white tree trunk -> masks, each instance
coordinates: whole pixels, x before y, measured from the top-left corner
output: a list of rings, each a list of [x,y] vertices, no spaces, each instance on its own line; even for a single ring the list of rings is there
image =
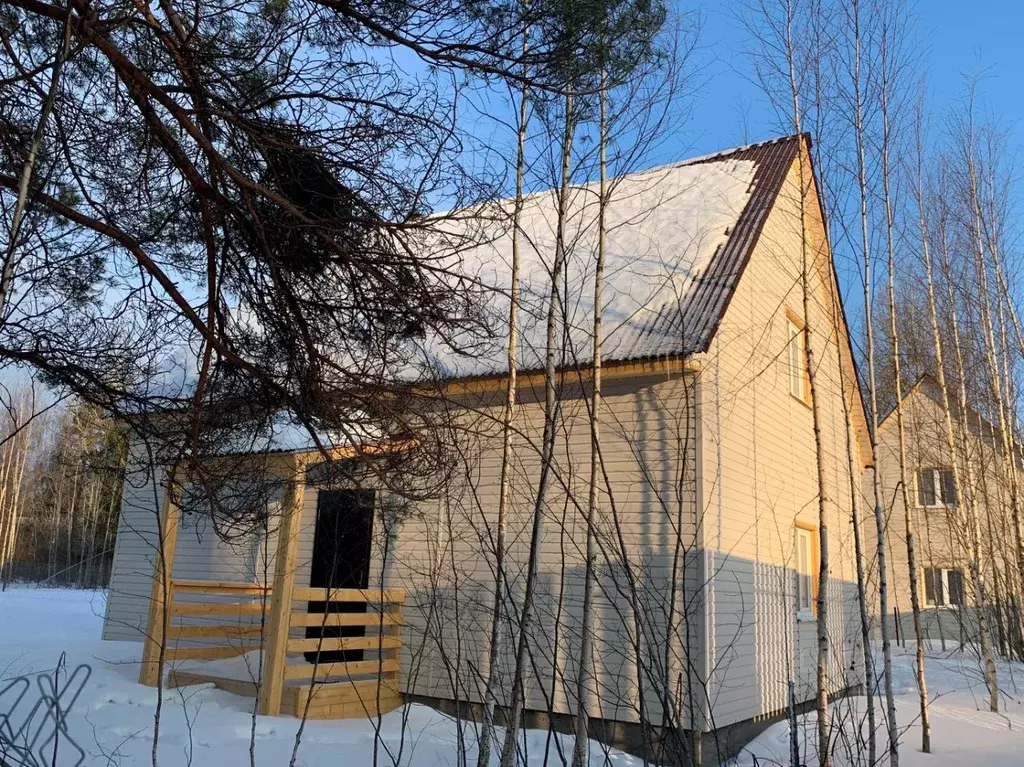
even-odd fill
[[[819,763],[824,767],[831,765],[830,743],[828,658],[829,652],[828,613],[829,563],[828,514],[828,490],[821,431],[821,414],[815,348],[817,342],[816,323],[812,316],[812,275],[818,275],[819,260],[826,252],[823,242],[811,243],[809,213],[812,177],[809,150],[802,137],[802,111],[797,73],[795,42],[791,36],[792,28],[790,23],[787,27],[787,57],[793,124],[799,138],[798,154],[801,257],[800,285],[804,328],[804,363],[807,374],[815,451],[818,521],[819,566],[816,605],[817,647],[816,672],[816,699]]]
[[[880,475],[878,469],[877,433],[879,418],[875,369],[872,292],[872,263],[869,231],[867,170],[865,152],[866,132],[863,114],[864,109],[861,82],[861,56],[862,44],[859,0],[851,0],[854,29],[854,128],[857,151],[857,167],[860,213],[862,254],[864,267],[864,301],[867,348],[870,424],[869,440],[872,465],[872,485],[876,534],[876,548],[884,688],[886,704],[886,719],[891,767],[898,767],[898,735],[893,688],[891,648],[891,630],[889,623],[886,553],[886,525]],[[876,762],[874,736],[872,731],[869,744],[871,764]],[[875,679],[870,679],[868,694],[875,695]]]
[[[528,116],[528,90],[525,85],[521,88],[517,132],[516,187],[513,211],[509,327],[507,351],[508,376],[502,422],[502,457],[500,475],[499,502],[495,541],[495,579],[488,652],[488,659],[483,718],[478,745],[477,767],[487,767],[490,761],[494,727],[494,714],[497,703],[498,661],[502,648],[503,617],[502,602],[506,586],[505,558],[508,517],[511,496],[513,443],[513,421],[516,413],[517,395],[517,361],[519,290],[520,224],[524,193],[525,145]],[[524,32],[522,51],[524,60],[527,52],[527,38]]]
[[[970,565],[979,627],[979,641],[984,667],[984,675],[989,694],[989,706],[991,711],[998,712],[998,683],[990,636],[987,611],[988,605],[985,580],[980,522],[978,515],[976,498],[972,497],[969,507],[968,523],[972,548]],[[978,184],[973,131],[973,114],[969,114],[968,133],[966,140],[966,151],[971,210],[972,232],[981,274],[984,275],[984,250],[978,206]],[[958,326],[954,320],[954,343],[960,388],[960,416],[964,445],[964,461],[967,469],[968,491],[975,497],[977,485],[974,480],[974,469],[969,450],[970,426],[966,395],[965,368]]]
[[[891,189],[891,138],[890,89],[892,85],[888,54],[890,41],[887,32],[883,30],[881,46],[882,81],[880,94],[882,125],[882,174],[888,268],[887,290],[890,326],[891,351],[894,370],[895,408],[897,424],[901,498],[903,503],[911,606],[915,640],[915,667],[919,698],[920,721],[922,733],[922,752],[930,753],[931,733],[925,665],[925,652],[922,626],[915,529],[907,463],[906,437],[903,408],[903,389],[899,326],[897,319],[896,289],[895,225]]]
[[[557,355],[559,347],[558,320],[562,313],[561,308],[562,273],[565,256],[566,223],[571,176],[571,158],[574,129],[574,97],[569,91],[564,98],[565,117],[561,148],[561,178],[559,186],[555,251],[551,272],[551,291],[548,308],[546,331],[545,388],[544,422],[538,482],[534,508],[522,609],[519,620],[513,687],[507,726],[501,757],[501,767],[512,767],[515,761],[518,732],[524,700],[524,671],[526,651],[533,620],[533,602],[541,534],[546,507],[549,481],[556,440],[557,414]]]
[[[606,157],[607,139],[607,74],[602,68],[599,95],[599,176],[598,243],[595,270],[594,300],[592,383],[590,415],[591,442],[589,488],[585,523],[586,527],[585,564],[582,620],[577,687],[577,708],[574,731],[575,739],[572,760],[573,767],[582,767],[589,762],[589,715],[591,704],[591,689],[595,686],[596,678],[593,672],[593,635],[595,631],[593,602],[595,582],[595,564],[598,553],[595,527],[599,493],[600,469],[599,463],[602,361],[602,315],[606,236],[607,176]]]

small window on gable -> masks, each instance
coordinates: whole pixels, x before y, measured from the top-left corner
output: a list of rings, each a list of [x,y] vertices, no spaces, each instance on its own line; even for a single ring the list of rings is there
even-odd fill
[[[946,468],[925,468],[919,470],[916,477],[918,506],[924,508],[955,508],[957,504],[956,491],[953,470]]]
[[[806,365],[806,334],[803,321],[791,312],[787,311],[787,357],[790,394],[806,404],[810,402],[810,394],[809,377]]]
[[[964,592],[964,582],[962,570],[957,569],[928,567],[924,569],[924,592],[925,602],[927,606],[961,607],[965,605]]]
[[[795,565],[797,608],[798,618],[809,619],[815,615],[816,584],[817,572],[815,550],[814,531],[807,527],[797,526],[795,530]]]

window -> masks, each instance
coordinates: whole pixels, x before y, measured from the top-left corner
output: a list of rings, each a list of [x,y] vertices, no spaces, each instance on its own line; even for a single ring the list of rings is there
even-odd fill
[[[813,617],[815,613],[816,570],[814,530],[808,527],[798,526],[795,530],[795,541],[797,614],[799,618],[808,619]]]
[[[791,395],[808,405],[810,398],[810,389],[808,372],[806,366],[806,355],[805,351],[806,335],[803,322],[794,314],[787,310],[787,346],[789,387]]]
[[[958,569],[936,568],[929,567],[924,569],[924,579],[925,605],[931,606],[964,607],[964,583],[962,571]]]
[[[918,506],[925,508],[954,508],[957,504],[956,491],[953,473],[951,469],[941,468],[924,468],[917,471],[917,488]]]

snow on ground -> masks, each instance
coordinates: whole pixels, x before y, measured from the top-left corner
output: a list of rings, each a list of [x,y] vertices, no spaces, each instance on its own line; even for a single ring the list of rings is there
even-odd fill
[[[105,599],[101,592],[39,589],[11,589],[0,594],[0,717],[13,706],[13,692],[2,693],[11,677],[53,671],[65,651],[68,670],[84,662],[92,667],[92,676],[70,712],[68,723],[71,737],[87,752],[87,765],[152,765],[153,725],[157,690],[137,684],[141,644],[100,640]],[[311,767],[346,765],[404,765],[422,767],[458,765],[458,730],[455,720],[422,705],[409,705],[383,717],[379,738],[375,738],[374,720],[307,721],[295,764]],[[159,766],[248,767],[252,701],[203,685],[165,691],[158,754]],[[300,721],[289,717],[257,717],[255,735],[256,765],[287,767]],[[546,731],[528,731],[525,745],[530,766],[545,764]],[[610,752],[606,760],[601,745],[594,743],[591,764],[622,766],[641,764],[640,760],[618,752]],[[567,760],[572,748],[571,738],[559,737]],[[62,751],[57,765],[69,764],[71,753]],[[549,764],[561,764],[554,743]],[[468,763],[475,763],[475,747],[470,743]]]
[[[994,767],[1024,766],[1024,663],[999,662],[997,672],[1001,690],[1000,713],[988,711],[988,693],[977,654],[938,651],[937,647],[929,647],[925,664],[930,704],[932,746],[930,754],[921,753],[921,733],[913,645],[906,648],[894,648],[893,677],[900,736],[900,767],[961,767],[967,765],[990,765]],[[764,767],[790,764],[790,729],[787,721],[772,726],[746,747],[735,763],[736,767]],[[855,697],[833,702],[833,714],[845,722],[840,734],[833,736],[838,743],[834,756],[834,765],[866,764],[866,758],[854,760],[848,757],[858,721],[866,739],[866,697]],[[802,762],[809,765],[816,764],[816,712],[797,719]],[[883,721],[884,697],[879,697],[876,709],[879,754],[887,740]]]
[[[136,684],[141,644],[100,641],[104,596],[98,592],[16,588],[0,594],[0,715],[12,706],[12,693],[2,693],[7,680],[19,675],[52,671],[65,651],[69,669],[86,662],[94,671],[69,717],[70,734],[88,753],[87,765],[150,765],[156,690]],[[901,734],[901,764],[905,767],[957,767],[977,764],[998,767],[1024,764],[1024,664],[1000,663],[999,674],[1002,690],[1001,713],[987,712],[987,695],[976,656],[941,652],[932,647],[927,664],[933,732],[933,754],[921,754],[912,649],[899,651],[893,667]],[[357,720],[306,723],[296,763],[310,767],[373,764],[376,740],[377,764],[422,767],[458,764],[458,729],[453,719],[421,705],[410,705],[384,716],[379,739],[375,739],[373,721]],[[165,691],[158,757],[160,767],[186,766],[245,767],[249,762],[252,701],[204,685]],[[288,765],[299,721],[288,717],[258,717],[255,730],[256,764],[277,767]],[[736,762],[737,767],[789,764],[789,726],[785,721],[772,726],[746,748]],[[815,715],[799,718],[801,753],[805,764],[814,764]],[[833,712],[848,722],[862,720],[866,700],[862,696],[834,703]],[[546,731],[529,731],[526,738],[529,765],[545,764]],[[592,764],[637,765],[642,761],[612,750],[606,759],[601,747],[594,743]],[[856,728],[847,723],[840,739],[840,753]],[[470,765],[475,762],[472,730],[467,726]],[[571,752],[571,739],[558,739],[566,759]],[[553,743],[547,764],[562,764]],[[836,765],[852,763],[837,753]],[[885,742],[884,730],[879,730],[879,743]]]

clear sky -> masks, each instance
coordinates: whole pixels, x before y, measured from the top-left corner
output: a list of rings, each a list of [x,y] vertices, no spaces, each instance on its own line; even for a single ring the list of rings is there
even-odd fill
[[[928,80],[930,109],[937,115],[956,105],[964,92],[965,77],[981,75],[980,91],[982,108],[1011,132],[1011,145],[1019,145],[1024,114],[1024,42],[1020,33],[1024,20],[1024,3],[1019,0],[923,0],[910,4],[914,18],[914,31],[918,39],[919,67]],[[682,0],[680,7],[701,7],[703,19],[699,56],[707,83],[695,93],[693,117],[680,139],[680,157],[707,153],[775,135],[774,118],[758,86],[749,80],[750,63],[744,52],[750,48],[747,31],[737,17],[741,3],[730,0],[709,0],[692,4]]]

